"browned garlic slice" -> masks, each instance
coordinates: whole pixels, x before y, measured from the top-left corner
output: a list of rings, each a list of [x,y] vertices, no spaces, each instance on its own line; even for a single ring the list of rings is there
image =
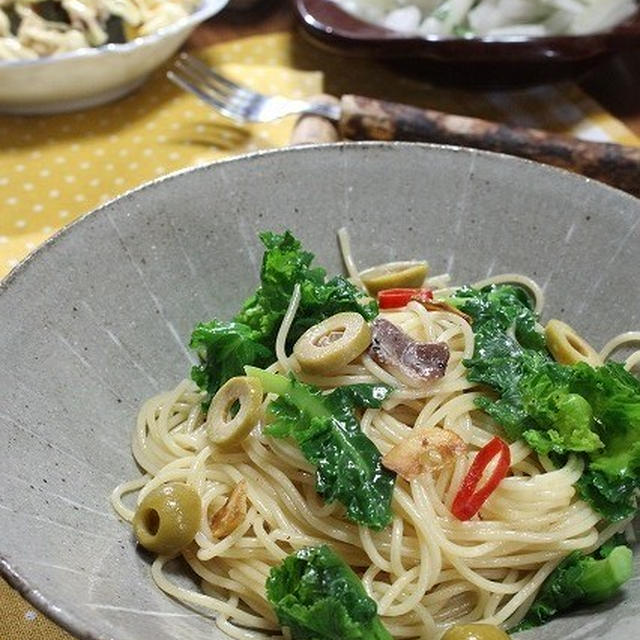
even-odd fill
[[[235,486],[230,496],[225,505],[216,512],[211,519],[210,524],[211,532],[214,537],[219,538],[225,537],[231,533],[243,522],[247,512],[247,480],[243,480]]]
[[[461,311],[452,305],[448,303],[443,301],[431,300],[432,301],[426,300],[420,303],[429,311],[439,311],[451,313],[460,317],[467,321],[470,325],[472,322],[472,318],[467,314]]]
[[[431,427],[418,430],[409,437],[398,444],[383,457],[382,462],[385,467],[395,472],[403,478],[409,481],[424,473],[437,471],[454,462],[456,458],[466,453],[466,443],[455,433],[449,429]]]

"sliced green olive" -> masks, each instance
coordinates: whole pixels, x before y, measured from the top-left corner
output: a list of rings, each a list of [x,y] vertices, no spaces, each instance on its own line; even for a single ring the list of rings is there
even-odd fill
[[[208,438],[211,443],[224,448],[236,445],[248,435],[259,420],[263,394],[261,382],[257,378],[241,376],[230,379],[218,390],[211,402],[207,416],[207,430]]]
[[[595,367],[602,365],[602,361],[598,354],[585,339],[575,332],[573,328],[567,324],[557,319],[552,319],[547,324],[545,328],[545,338],[547,346],[556,361],[561,364],[574,364],[580,362],[585,362]]]
[[[134,533],[139,543],[150,551],[162,555],[169,555],[179,552],[192,542],[199,526],[201,513],[201,501],[197,492],[189,485],[179,482],[171,482],[156,488],[146,495],[136,510],[133,521]]]
[[[331,373],[339,370],[361,354],[369,345],[371,341],[371,329],[361,315],[355,312],[342,312],[328,318],[307,330],[298,340],[294,346],[293,352],[303,370],[311,374]]]
[[[489,624],[475,623],[476,624],[456,625],[448,629],[441,640],[509,640],[510,636],[498,627]]]
[[[427,262],[403,261],[405,262],[392,262],[388,263],[368,269],[360,273],[360,278],[370,294],[374,296],[381,290],[396,288],[413,288],[420,287],[423,283],[429,271],[429,267]]]

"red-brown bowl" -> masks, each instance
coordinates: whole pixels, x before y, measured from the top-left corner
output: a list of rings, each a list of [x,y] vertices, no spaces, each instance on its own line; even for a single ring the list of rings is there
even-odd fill
[[[296,11],[304,30],[319,44],[344,54],[390,60],[405,72],[422,75],[432,81],[468,86],[523,86],[577,77],[615,54],[634,49],[640,49],[640,8],[627,21],[608,31],[578,36],[475,38],[426,37],[404,34],[362,20],[348,13],[329,0],[293,0]]]

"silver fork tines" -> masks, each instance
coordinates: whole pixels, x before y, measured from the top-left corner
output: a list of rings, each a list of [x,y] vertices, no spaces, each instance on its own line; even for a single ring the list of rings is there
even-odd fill
[[[174,69],[167,72],[167,77],[185,91],[190,92],[225,116],[240,122],[269,122],[291,114],[310,113],[324,116],[334,120],[339,119],[339,108],[332,105],[316,104],[303,100],[296,100],[278,96],[264,95],[242,86],[221,75],[190,55],[182,53],[175,63]]]

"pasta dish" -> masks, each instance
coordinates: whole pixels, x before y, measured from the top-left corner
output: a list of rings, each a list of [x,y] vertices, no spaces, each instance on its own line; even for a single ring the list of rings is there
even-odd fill
[[[45,0],[41,1],[23,0],[0,0],[0,61],[36,59],[88,47],[96,47],[109,43],[122,43],[143,35],[147,35],[172,24],[193,12],[197,6],[196,0]]]
[[[640,357],[628,347],[640,341],[640,331],[617,336],[598,352],[567,323],[554,318],[540,325],[544,295],[534,280],[510,273],[465,286],[452,286],[447,275],[430,275],[427,261],[391,262],[359,272],[353,261],[345,229],[338,234],[349,276],[328,278],[290,232],[260,234],[265,247],[260,286],[231,322],[216,319],[197,325],[190,340],[200,359],[189,379],[143,403],[133,435],[131,450],[144,475],[119,485],[111,495],[115,510],[132,525],[137,542],[156,555],[150,572],[157,587],[190,607],[214,611],[217,626],[232,638],[502,640],[512,631],[537,626],[573,607],[600,602],[614,595],[632,575],[631,530],[640,478],[640,382],[632,373]],[[202,587],[191,590],[173,581],[166,564],[182,557]],[[623,347],[629,356],[623,364],[609,356]]]

